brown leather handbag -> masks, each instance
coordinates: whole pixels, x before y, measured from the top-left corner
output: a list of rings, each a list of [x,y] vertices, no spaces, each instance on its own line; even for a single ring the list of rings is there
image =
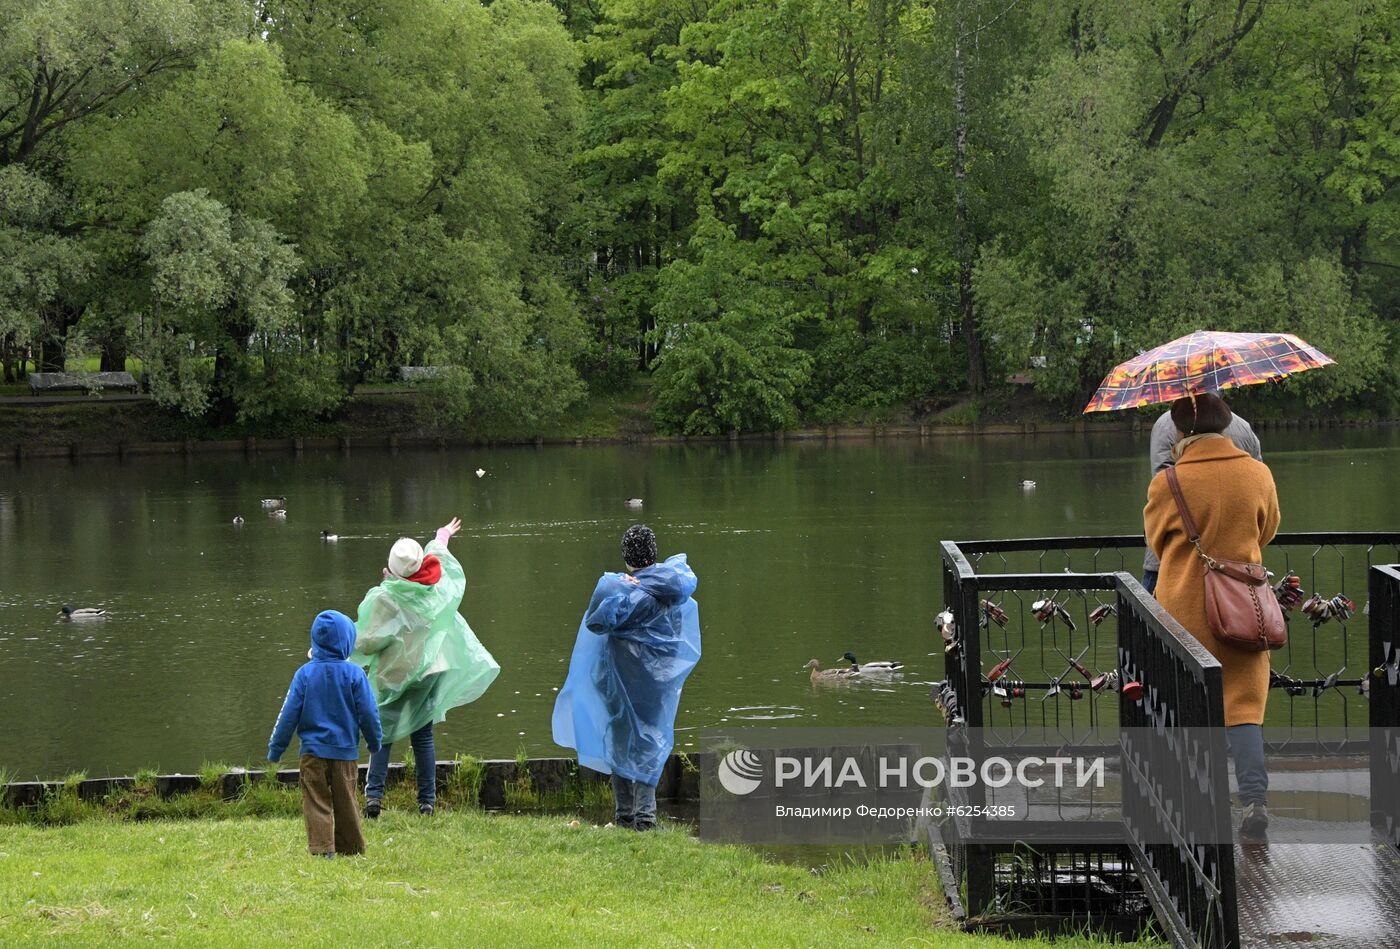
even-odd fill
[[[1243,650],[1258,651],[1281,648],[1287,643],[1287,627],[1281,608],[1268,583],[1268,572],[1262,564],[1214,559],[1203,551],[1200,544],[1200,534],[1187,506],[1174,468],[1166,468],[1167,478],[1190,541],[1204,565],[1205,600],[1209,625],[1218,641]]]

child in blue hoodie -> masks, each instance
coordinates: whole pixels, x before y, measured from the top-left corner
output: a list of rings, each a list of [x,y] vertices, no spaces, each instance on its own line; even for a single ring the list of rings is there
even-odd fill
[[[605,573],[595,588],[578,633],[566,681],[557,698],[552,720],[554,742],[576,750],[581,765],[612,776],[616,825],[639,831],[653,830],[656,820],[656,788],[674,743],[674,725],[683,683],[700,658],[700,630],[697,603],[692,597],[698,581],[683,552],[658,563],[656,536],[646,525],[634,525],[623,535],[622,550],[626,573]]]
[[[300,773],[304,818],[311,854],[326,857],[364,853],[365,845],[357,798],[357,769],[361,731],[371,754],[381,745],[381,729],[377,705],[364,669],[348,661],[357,637],[354,621],[340,612],[328,610],[320,613],[312,623],[310,661],[301,666],[295,674],[269,742],[268,760],[278,762],[296,731],[301,743]]]

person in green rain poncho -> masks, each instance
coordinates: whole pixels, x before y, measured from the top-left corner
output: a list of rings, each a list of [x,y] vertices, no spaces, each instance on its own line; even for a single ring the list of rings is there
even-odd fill
[[[461,528],[460,520],[454,517],[424,549],[412,538],[400,538],[391,549],[381,583],[367,592],[357,611],[355,652],[349,658],[366,669],[378,705],[383,731],[383,746],[371,756],[366,787],[366,815],[373,820],[381,811],[392,742],[408,738],[412,742],[420,813],[432,814],[436,798],[436,765],[433,725],[444,720],[449,709],[472,702],[483,694],[499,673],[499,666],[457,610],[465,593],[465,575],[460,562],[449,552],[448,542]]]

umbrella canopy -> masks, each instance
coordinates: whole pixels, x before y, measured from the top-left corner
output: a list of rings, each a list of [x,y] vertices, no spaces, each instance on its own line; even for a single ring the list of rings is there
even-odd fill
[[[1271,333],[1263,334],[1198,331],[1141,354],[1109,371],[1083,413],[1120,410],[1167,403],[1191,395],[1274,381],[1304,371],[1333,363],[1332,359],[1292,334]]]

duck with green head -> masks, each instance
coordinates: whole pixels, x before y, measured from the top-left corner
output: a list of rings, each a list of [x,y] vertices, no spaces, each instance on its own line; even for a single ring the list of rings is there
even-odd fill
[[[843,657],[850,665],[852,670],[862,673],[893,673],[903,669],[903,663],[896,661],[875,661],[862,663],[858,662],[852,651],[846,651]]]

